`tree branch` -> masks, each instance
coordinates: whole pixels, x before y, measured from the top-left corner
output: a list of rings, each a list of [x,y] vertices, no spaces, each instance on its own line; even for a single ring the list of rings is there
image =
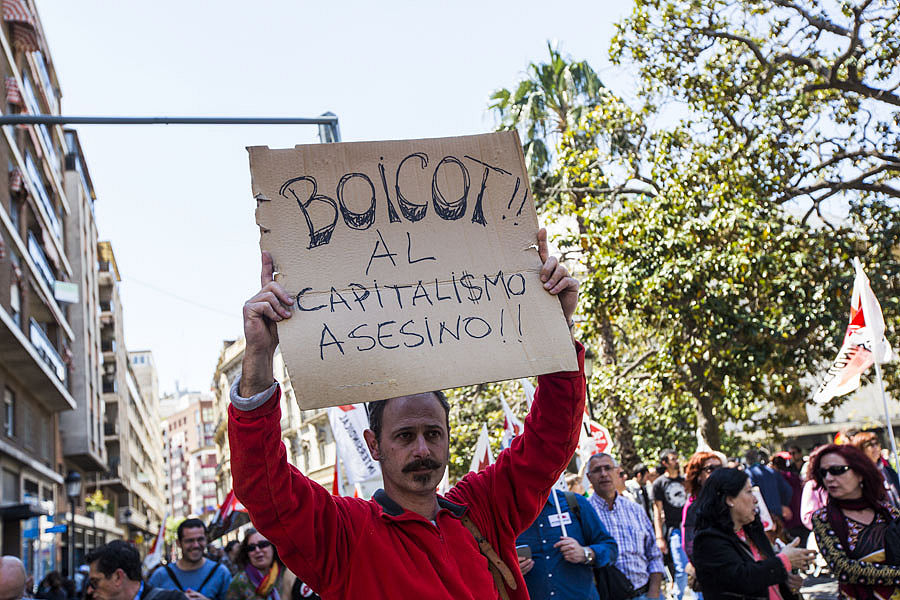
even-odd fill
[[[656,354],[659,350],[653,349],[645,352],[640,356],[630,365],[614,378],[614,382],[626,377],[645,361]]]
[[[811,25],[817,29],[827,31],[834,34],[847,37],[851,34],[849,30],[834,23],[826,18],[813,14],[794,3],[788,0],[772,0],[774,4],[782,7],[791,9],[795,11],[800,15]]]
[[[855,92],[865,97],[881,101],[896,106],[900,106],[900,96],[887,90],[882,90],[872,87],[860,82],[845,80],[829,80],[828,82],[806,85],[803,89],[807,92],[833,89],[837,90]]]

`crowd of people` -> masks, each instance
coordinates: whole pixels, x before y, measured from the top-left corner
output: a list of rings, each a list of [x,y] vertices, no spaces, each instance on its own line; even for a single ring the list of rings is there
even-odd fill
[[[900,594],[900,488],[896,472],[884,460],[877,435],[858,433],[847,444],[818,446],[807,459],[794,445],[773,457],[756,448],[742,460],[700,451],[684,463],[673,448],[661,451],[657,466],[636,465],[629,475],[610,453],[592,455],[584,466],[588,491],[579,475],[569,476],[567,493],[554,488],[575,452],[585,408],[584,347],[571,336],[579,370],[539,376],[532,406],[521,433],[489,467],[465,476],[443,496],[436,491],[449,461],[449,404],[441,392],[422,393],[370,403],[364,441],[373,459],[379,461],[385,487],[369,499],[333,496],[289,464],[281,438],[280,387],[271,374],[278,337],[276,323],[292,316],[293,299],[275,280],[272,257],[263,252],[261,290],[244,305],[245,350],[241,372],[231,388],[228,427],[235,495],[247,509],[254,527],[211,559],[204,522],[188,518],[177,529],[178,560],[160,567],[143,580],[139,552],[127,542],[113,541],[87,554],[83,600],[280,600],[322,597],[328,599],[528,599],[681,600],[690,589],[707,600],[743,598],[794,600],[817,551],[802,544],[810,529],[843,597],[859,600],[887,599]],[[547,250],[546,231],[540,230],[537,241],[542,287],[558,299],[571,332],[579,285]],[[0,558],[0,600],[20,600],[26,591],[25,569],[17,558]],[[42,598],[64,600],[65,583],[49,577]]]

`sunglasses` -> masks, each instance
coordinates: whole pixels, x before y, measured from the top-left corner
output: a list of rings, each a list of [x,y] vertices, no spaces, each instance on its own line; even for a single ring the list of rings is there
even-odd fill
[[[264,549],[269,547],[272,545],[270,541],[262,541],[252,544],[247,544],[247,551],[252,552],[258,549]]]
[[[818,473],[820,478],[824,479],[827,474],[831,474],[833,476],[838,476],[844,474],[852,468],[848,465],[833,465],[835,466],[826,467],[818,469]]]
[[[705,473],[710,474],[722,466],[717,464],[715,465],[708,465],[702,468],[701,470]]]

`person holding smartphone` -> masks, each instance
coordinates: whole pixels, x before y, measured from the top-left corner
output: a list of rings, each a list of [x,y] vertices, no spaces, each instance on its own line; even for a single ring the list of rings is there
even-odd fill
[[[588,501],[581,495],[554,490],[535,522],[517,538],[520,565],[531,600],[572,599],[600,600],[593,575],[593,568],[602,567],[615,562],[618,552],[616,543],[606,530]]]

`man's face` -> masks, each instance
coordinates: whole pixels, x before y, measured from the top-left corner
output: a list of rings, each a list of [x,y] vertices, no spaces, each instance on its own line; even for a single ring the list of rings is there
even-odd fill
[[[789,450],[792,465],[798,468],[803,465],[803,457],[802,453],[799,448],[794,447]]]
[[[99,560],[90,564],[89,571],[88,587],[94,600],[117,600],[121,595],[125,578],[122,570],[118,569],[108,577],[101,572],[97,568]]]
[[[648,476],[648,472],[646,471],[639,473],[635,474],[634,478],[636,483],[643,486],[647,481]]]
[[[443,476],[449,457],[449,442],[446,412],[434,394],[424,393],[391,399],[384,408],[380,437],[377,441],[371,431],[367,431],[366,439],[373,457],[380,462],[385,482],[409,493],[433,493]]]
[[[178,542],[181,549],[182,558],[189,562],[197,562],[202,561],[207,542],[205,533],[203,527],[187,527],[182,530],[182,537]]]
[[[616,491],[616,479],[618,476],[618,467],[616,467],[610,457],[604,456],[590,460],[589,466],[587,474],[588,479],[591,483],[596,493],[604,497],[609,497]]]

